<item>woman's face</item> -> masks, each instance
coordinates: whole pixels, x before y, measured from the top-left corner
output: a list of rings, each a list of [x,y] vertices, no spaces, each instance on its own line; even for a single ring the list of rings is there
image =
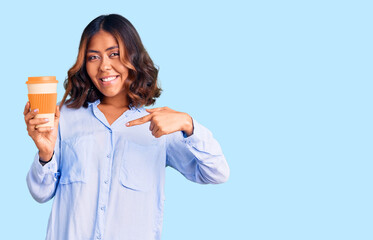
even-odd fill
[[[92,37],[88,45],[86,59],[86,68],[89,76],[96,87],[104,96],[104,98],[123,98],[123,100],[127,100],[127,94],[124,83],[128,76],[128,68],[125,67],[120,60],[119,53],[119,46],[115,38],[109,33],[101,30]]]

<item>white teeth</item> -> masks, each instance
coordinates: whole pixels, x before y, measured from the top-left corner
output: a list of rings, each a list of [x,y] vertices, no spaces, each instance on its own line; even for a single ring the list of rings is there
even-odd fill
[[[101,78],[102,81],[105,82],[114,80],[116,77],[111,77],[107,78]]]

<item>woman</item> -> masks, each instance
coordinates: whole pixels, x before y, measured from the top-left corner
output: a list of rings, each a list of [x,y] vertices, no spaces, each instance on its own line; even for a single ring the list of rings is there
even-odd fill
[[[68,77],[65,83],[66,92],[60,104],[61,114],[57,106],[54,128],[34,128],[39,124],[45,123],[44,119],[36,119],[37,110],[31,109],[29,103],[26,104],[24,114],[28,132],[39,150],[27,176],[27,182],[30,192],[35,200],[42,203],[54,198],[46,239],[60,240],[73,239],[142,239],[160,239],[163,217],[165,166],[172,166],[190,180],[199,183],[220,183],[227,181],[229,169],[220,147],[210,132],[187,114],[167,108],[144,109],[143,107],[153,104],[160,95],[161,90],[157,85],[157,76],[158,72],[143,46],[136,30],[128,20],[119,15],[112,14],[100,16],[92,21],[83,31],[76,63],[68,72]]]

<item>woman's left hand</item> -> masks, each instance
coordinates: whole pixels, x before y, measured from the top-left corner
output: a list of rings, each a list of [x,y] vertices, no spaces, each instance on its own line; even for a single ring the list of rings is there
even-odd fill
[[[157,138],[177,131],[183,131],[188,136],[193,135],[193,122],[191,117],[186,113],[176,111],[171,109],[167,107],[163,107],[159,108],[147,109],[145,110],[150,113],[150,114],[132,121],[126,123],[126,126],[129,127],[143,124],[150,121],[150,130],[153,136]]]

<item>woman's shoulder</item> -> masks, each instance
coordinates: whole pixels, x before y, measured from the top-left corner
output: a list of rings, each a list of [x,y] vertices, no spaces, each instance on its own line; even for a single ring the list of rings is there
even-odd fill
[[[74,135],[77,133],[81,133],[92,121],[92,109],[89,105],[87,108],[82,106],[83,107],[77,108],[71,108],[64,104],[60,109],[60,113],[59,126],[61,134],[65,137],[69,137],[70,135]]]
[[[75,123],[75,124],[84,122],[89,118],[91,114],[89,114],[89,108],[86,108],[82,107],[77,109],[73,108],[69,108],[65,106],[63,106],[60,110],[60,123],[66,126],[68,126]]]
[[[90,104],[86,107],[82,106],[78,108],[74,108],[70,107],[65,103],[61,106],[62,105],[58,104],[60,107],[60,111],[61,115],[65,115],[63,116],[70,115],[79,115],[88,113],[90,108]]]

